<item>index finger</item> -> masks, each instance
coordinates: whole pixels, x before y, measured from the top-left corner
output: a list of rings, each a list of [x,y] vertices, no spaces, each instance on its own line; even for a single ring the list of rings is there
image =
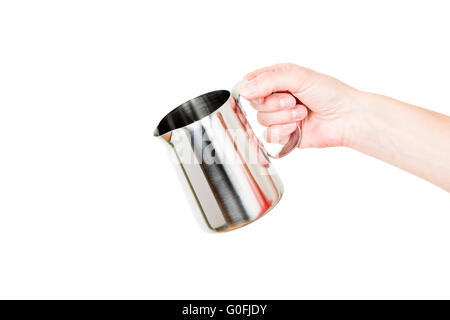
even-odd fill
[[[276,64],[258,69],[249,73],[244,76],[244,79],[251,80],[263,73],[268,72],[274,72],[279,71],[292,69],[299,66],[291,63],[278,63],[280,64]]]
[[[313,76],[309,70],[305,68],[296,68],[298,69],[279,70],[272,72],[263,72],[254,78],[243,84],[240,90],[240,94],[247,99],[252,100],[266,97],[275,92],[280,92],[287,91],[291,93],[299,93],[304,91],[312,81],[311,82]]]
[[[265,72],[273,72],[277,70],[277,65],[271,65],[273,66],[269,66],[262,68],[258,69],[249,73],[244,76],[244,79],[248,80],[252,80],[253,79],[259,75]]]

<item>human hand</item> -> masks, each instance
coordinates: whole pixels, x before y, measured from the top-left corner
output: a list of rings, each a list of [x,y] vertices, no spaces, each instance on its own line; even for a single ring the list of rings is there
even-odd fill
[[[240,95],[251,101],[252,106],[258,110],[258,121],[268,128],[265,133],[266,141],[285,144],[288,140],[290,134],[296,130],[296,122],[302,121],[302,131],[303,135],[300,147],[323,147],[346,146],[389,163],[430,181],[450,192],[450,117],[422,108],[401,102],[385,96],[359,91],[333,78],[294,64],[278,64],[251,72],[244,77],[249,81],[240,88]]]
[[[288,140],[289,136],[296,128],[296,122],[302,121],[302,139],[300,147],[329,147],[346,145],[351,138],[353,125],[356,121],[359,91],[343,83],[336,79],[297,65],[288,63],[271,66],[257,70],[246,75],[245,79],[250,80],[240,88],[240,95],[249,100],[251,104],[258,112],[258,120],[262,125],[267,126],[264,136],[268,142],[285,144]]]

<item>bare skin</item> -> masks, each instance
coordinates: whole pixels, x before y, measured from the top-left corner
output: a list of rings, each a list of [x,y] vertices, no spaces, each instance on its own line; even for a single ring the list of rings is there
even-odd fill
[[[450,117],[422,108],[404,103],[388,97],[360,91],[347,85],[336,79],[296,65],[288,63],[271,66],[257,70],[246,75],[248,82],[241,87],[240,94],[251,102],[252,106],[258,111],[258,121],[263,125],[268,127],[265,133],[265,140],[275,143],[285,143],[296,127],[296,122],[303,121],[303,137],[300,148],[345,146],[377,158],[418,176],[450,192]]]

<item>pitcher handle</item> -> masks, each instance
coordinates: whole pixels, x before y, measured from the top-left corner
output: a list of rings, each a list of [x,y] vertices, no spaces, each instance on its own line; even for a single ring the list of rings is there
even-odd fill
[[[299,122],[297,122],[297,127],[295,131],[291,134],[287,143],[283,146],[279,152],[273,155],[273,154],[268,153],[269,157],[277,159],[285,156],[291,152],[300,144],[302,136],[302,121]],[[242,108],[240,101],[240,96],[239,91],[241,86],[249,80],[243,79],[234,86],[232,90],[232,95],[236,101],[238,105]]]

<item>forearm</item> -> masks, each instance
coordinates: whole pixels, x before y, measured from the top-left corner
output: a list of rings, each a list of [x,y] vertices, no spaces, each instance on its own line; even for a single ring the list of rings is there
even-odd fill
[[[450,192],[450,117],[411,105],[380,95],[365,93],[360,93],[359,105],[357,115],[358,120],[353,122],[354,124],[350,130],[350,137],[347,141],[347,146],[394,165],[429,181]]]

